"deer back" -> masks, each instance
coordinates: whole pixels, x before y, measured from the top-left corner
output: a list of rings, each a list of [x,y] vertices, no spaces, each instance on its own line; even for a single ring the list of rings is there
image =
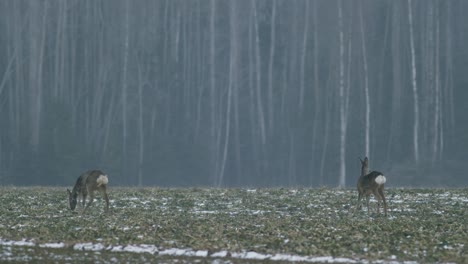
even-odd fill
[[[86,184],[88,191],[92,191],[96,190],[100,188],[106,187],[106,186],[108,182],[108,177],[102,171],[98,170],[92,170],[87,173]]]
[[[385,177],[381,172],[377,171],[373,171],[363,177],[362,175],[358,183],[358,188],[364,192],[366,193],[370,193],[374,190],[382,186],[383,186],[386,181]]]

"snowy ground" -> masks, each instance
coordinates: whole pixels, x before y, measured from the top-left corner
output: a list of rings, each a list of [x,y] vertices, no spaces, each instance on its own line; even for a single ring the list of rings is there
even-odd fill
[[[103,200],[97,199],[86,215],[68,210],[65,189],[40,187],[26,188],[2,187],[0,193],[0,260],[26,261],[53,260],[57,262],[86,261],[106,263],[143,261],[165,263],[184,263],[203,262],[226,263],[298,261],[316,263],[355,263],[468,262],[466,255],[468,214],[468,189],[391,189],[386,191],[389,209],[388,218],[375,213],[376,202],[372,203],[373,212],[368,216],[366,208],[355,212],[356,194],[355,190],[313,189],[208,189],[110,188],[111,210],[107,215],[103,211]]]

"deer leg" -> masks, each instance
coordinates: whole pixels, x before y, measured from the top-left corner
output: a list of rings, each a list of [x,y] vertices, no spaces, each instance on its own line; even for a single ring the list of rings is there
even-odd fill
[[[370,194],[366,194],[366,202],[368,214],[370,214],[370,209],[369,204],[370,198]]]
[[[84,207],[83,213],[85,213],[86,209],[91,206],[92,202],[93,203],[94,198],[94,194],[92,191],[90,194],[89,201],[85,208]]]
[[[377,214],[381,213],[380,212],[380,205],[381,197],[377,189],[373,191],[374,195],[377,200]]]
[[[84,208],[86,204],[87,193],[82,193],[82,207]]]
[[[358,195],[357,208],[357,209],[361,209],[362,208],[361,197],[362,199],[362,195],[359,191]]]
[[[379,188],[379,190],[378,191],[382,198],[384,206],[384,213],[386,217],[387,215],[387,209],[386,200],[383,192],[383,188]]]
[[[101,192],[106,203],[106,206],[105,211],[108,212],[109,208],[109,200],[108,195],[106,191],[106,186],[103,186],[101,190]]]

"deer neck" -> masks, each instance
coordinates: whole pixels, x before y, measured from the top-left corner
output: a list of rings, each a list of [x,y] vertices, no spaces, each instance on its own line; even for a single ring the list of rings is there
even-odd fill
[[[86,180],[87,177],[86,177],[82,175],[77,180],[74,186],[71,194],[75,196],[79,194],[77,193],[82,193],[82,189],[85,188]]]
[[[361,176],[365,176],[365,175],[369,174],[369,170],[367,166],[363,166],[361,169]]]

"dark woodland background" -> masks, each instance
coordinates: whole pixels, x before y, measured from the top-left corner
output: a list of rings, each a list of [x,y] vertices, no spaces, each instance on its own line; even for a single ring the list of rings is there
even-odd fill
[[[100,168],[109,175],[111,185],[170,186],[354,186],[360,171],[359,157],[370,156],[370,168],[384,172],[390,186],[467,186],[468,178],[465,167],[468,160],[468,1],[407,0],[367,1],[215,0],[192,1],[182,0],[5,0],[0,2],[0,185],[72,185],[79,174],[89,169]]]

